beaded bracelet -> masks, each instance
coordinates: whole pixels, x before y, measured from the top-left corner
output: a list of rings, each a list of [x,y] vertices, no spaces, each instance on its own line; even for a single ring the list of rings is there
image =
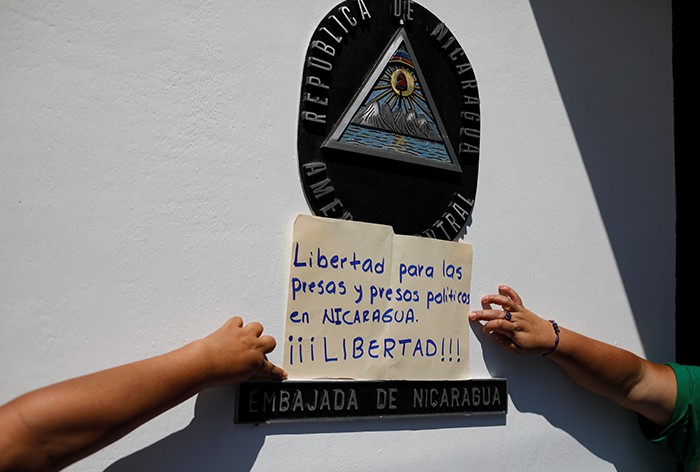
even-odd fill
[[[552,325],[556,336],[555,340],[554,345],[551,350],[541,355],[546,356],[553,352],[557,349],[559,343],[560,337],[560,330],[558,324],[553,320],[548,320]]]

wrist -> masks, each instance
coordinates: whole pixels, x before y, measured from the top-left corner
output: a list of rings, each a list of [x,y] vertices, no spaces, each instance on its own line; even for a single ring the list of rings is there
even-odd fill
[[[215,380],[217,376],[216,357],[206,342],[202,338],[189,343],[181,348],[184,358],[184,363],[189,371],[193,383],[197,391],[199,391],[215,383]]]

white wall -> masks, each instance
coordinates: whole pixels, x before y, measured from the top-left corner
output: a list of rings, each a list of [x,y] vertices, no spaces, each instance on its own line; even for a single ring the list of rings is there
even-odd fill
[[[296,146],[298,95],[304,54],[313,30],[336,1],[174,1],[54,2],[5,0],[0,7],[0,403],[44,384],[167,351],[212,331],[233,313],[261,321],[281,342],[293,217],[308,211],[298,178]],[[473,295],[492,293],[500,281],[514,285],[530,308],[567,326],[658,361],[674,359],[674,197],[670,3],[659,0],[564,2],[552,0],[426,0],[420,3],[446,22],[468,54],[477,75],[482,101],[482,141],[479,183],[473,220],[464,239],[474,246]],[[233,390],[210,390],[157,418],[111,446],[69,468],[76,471],[175,470],[531,470],[544,471],[673,470],[669,456],[641,438],[633,415],[574,387],[544,358],[518,358],[471,333],[472,376],[509,379],[508,416],[247,426],[232,424]],[[270,357],[281,364],[281,349]]]

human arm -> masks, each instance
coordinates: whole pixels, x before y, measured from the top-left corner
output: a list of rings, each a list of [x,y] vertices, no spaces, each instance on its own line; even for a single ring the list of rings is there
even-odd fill
[[[72,379],[29,392],[0,407],[0,471],[29,470],[58,470],[115,441],[145,422],[189,398],[205,388],[237,383],[252,377],[274,379],[286,379],[286,372],[268,361],[266,355],[275,348],[276,342],[271,336],[262,336],[263,326],[255,322],[244,324],[240,317],[232,317],[220,328],[208,336],[165,354]]]
[[[661,427],[668,425],[672,415],[676,396],[675,374],[669,366],[648,361],[626,350],[590,338],[560,326],[559,341],[555,350],[550,353],[555,344],[556,335],[551,322],[540,317],[523,306],[520,296],[510,287],[499,285],[498,293],[482,297],[482,309],[469,313],[470,320],[484,322],[482,328],[485,333],[490,333],[502,347],[521,354],[546,354],[570,378],[585,389],[614,401],[618,404],[642,415]],[[511,320],[506,319],[505,312],[511,313]],[[493,309],[491,305],[499,305],[502,309]]]

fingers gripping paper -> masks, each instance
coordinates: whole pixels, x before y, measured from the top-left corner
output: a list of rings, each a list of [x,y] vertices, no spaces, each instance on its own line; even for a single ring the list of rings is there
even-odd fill
[[[472,247],[467,244],[394,234],[390,226],[299,215],[294,225],[285,331],[284,366],[291,379],[338,378],[395,380],[468,379],[469,375],[468,319],[472,260]]]

